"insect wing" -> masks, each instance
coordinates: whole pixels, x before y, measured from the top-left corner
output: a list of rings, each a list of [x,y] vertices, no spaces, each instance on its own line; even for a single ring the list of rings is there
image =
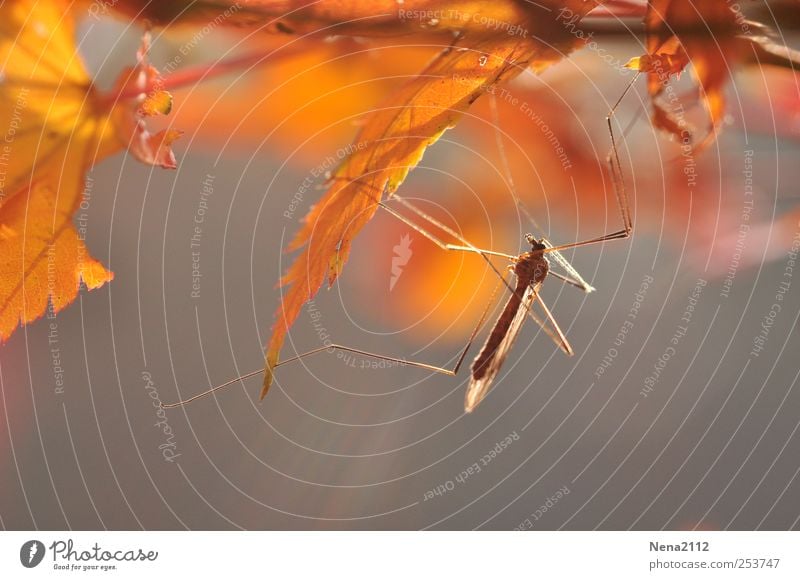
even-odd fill
[[[555,250],[556,251],[549,252],[549,256],[568,274],[573,278],[577,286],[588,293],[595,291],[595,288],[590,285],[566,259],[559,251]],[[554,247],[550,241],[543,237],[542,241],[546,247],[550,249]]]
[[[487,393],[520,332],[529,310],[538,293],[540,284],[527,288],[513,320],[507,332],[490,359],[486,361],[484,375],[479,379],[471,378],[467,390],[465,401],[465,412],[471,412],[481,402]]]

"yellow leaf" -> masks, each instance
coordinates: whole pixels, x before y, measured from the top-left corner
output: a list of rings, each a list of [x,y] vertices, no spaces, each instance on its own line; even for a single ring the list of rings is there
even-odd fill
[[[25,186],[38,168],[52,162],[61,163],[70,141],[83,141],[100,130],[93,109],[85,100],[91,91],[91,84],[74,46],[74,27],[64,2],[54,1],[19,0],[3,3],[3,15],[0,21],[0,133],[0,206]]]
[[[90,289],[98,288],[113,278],[113,274],[89,255],[85,245],[72,223],[73,205],[80,199],[83,189],[84,169],[78,165],[68,165],[44,176],[16,195],[0,211],[0,216],[5,227],[15,232],[14,237],[4,237],[0,243],[0,337],[7,338],[21,322],[29,322],[42,316],[51,302],[52,313],[57,313],[76,298],[81,280]]]
[[[3,3],[0,30],[0,340],[6,340],[17,327],[44,315],[49,302],[56,313],[76,298],[81,280],[92,290],[112,279],[112,274],[89,255],[83,240],[86,231],[77,232],[72,217],[81,202],[85,172],[97,161],[127,146],[141,159],[167,166],[175,163],[169,145],[176,135],[170,132],[153,136],[148,135],[138,110],[152,92],[148,82],[156,77],[154,71],[145,61],[147,42],[143,43],[138,64],[119,80],[113,93],[101,94],[94,86],[83,65],[74,42],[74,22],[70,9],[73,4],[59,0],[8,0]],[[158,96],[152,109],[165,111],[164,96]]]

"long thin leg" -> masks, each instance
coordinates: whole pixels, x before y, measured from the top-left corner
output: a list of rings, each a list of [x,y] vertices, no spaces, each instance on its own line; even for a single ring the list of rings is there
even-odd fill
[[[466,348],[465,348],[453,370],[447,369],[421,362],[408,360],[374,353],[338,344],[332,344],[319,347],[298,355],[288,358],[277,363],[274,368],[326,351],[331,352],[338,350],[349,352],[369,357],[421,368],[450,376],[454,376],[461,364],[471,343],[471,339]],[[164,409],[173,408],[185,405],[245,379],[264,373],[263,369],[259,369],[240,376],[186,399],[174,403],[160,404]]]
[[[638,78],[639,73],[637,73],[620,96],[608,114],[606,119],[611,141],[611,149],[606,160],[609,166],[612,178],[612,182],[623,223],[623,229],[593,239],[548,248],[542,251],[545,253],[594,244],[616,239],[623,239],[631,236],[633,225],[629,203],[626,191],[624,178],[613,128],[612,119],[617,109]]]
[[[624,239],[630,237],[631,230],[625,229],[598,237],[578,242],[564,244],[550,248],[546,248],[541,252],[546,253],[561,251],[568,249],[590,245],[618,239]]]
[[[512,260],[516,258],[516,256],[499,252],[477,248],[471,245],[467,246],[463,246],[446,243],[427,230],[423,228],[387,205],[383,202],[379,202],[379,206],[390,214],[409,226],[444,250],[449,251],[463,251],[502,257]],[[436,226],[457,239],[462,239],[459,235],[423,212],[405,200],[394,195],[394,199],[399,201],[429,221]]]
[[[325,351],[332,352],[336,350],[350,352],[369,357],[412,366],[451,376],[455,376],[478,330],[477,326],[472,337],[462,352],[455,366],[452,370],[421,362],[408,360],[375,353],[338,344],[332,344],[316,348],[301,354],[296,355],[276,363],[275,368]],[[256,370],[237,377],[191,397],[174,403],[161,404],[162,408],[168,409],[183,406],[250,377],[263,374],[263,368]]]
[[[549,310],[542,300],[538,292],[536,298],[527,309],[527,314],[555,344],[559,348],[569,355],[574,354],[571,346]],[[547,320],[551,323],[552,330],[545,321],[540,318],[533,309],[533,305],[537,299],[544,312]]]
[[[389,214],[403,222],[446,251],[465,251],[479,254],[504,284],[509,292],[513,294],[514,290],[491,260],[489,256],[498,256],[514,261],[518,257],[513,255],[478,248],[458,233],[426,213],[400,196],[394,195],[391,199],[396,200],[422,218],[464,244],[463,246],[448,244],[444,242],[432,233],[401,214],[382,202],[378,202],[379,206],[386,210]]]
[[[339,350],[388,361],[416,367],[452,376],[456,374],[457,370],[461,363],[462,356],[452,370],[417,361],[411,361],[404,359],[375,353],[343,345],[333,344],[329,344],[286,359],[276,364],[275,368],[324,351],[334,351]]]
[[[563,342],[554,331],[549,328],[546,322],[539,317],[533,309],[533,303],[527,309],[527,314],[555,344],[558,347],[563,349]]]
[[[457,232],[442,222],[431,216],[404,198],[394,194],[392,198],[406,207],[422,218],[453,237],[469,248],[474,248],[474,246],[466,239]],[[512,259],[516,257],[511,255],[506,254],[494,253],[494,254],[506,257]]]
[[[568,355],[572,356],[574,352],[568,340],[539,293],[537,296],[537,301],[545,313],[548,320],[552,326],[558,338],[556,344]]]
[[[618,149],[613,129],[612,119],[622,101],[634,85],[640,73],[637,73],[622,93],[610,111],[606,118],[607,125],[611,142],[611,149],[608,154],[606,159],[615,181],[615,191],[621,215],[625,229],[629,234],[632,230],[632,219],[630,211],[629,202],[626,192],[625,185],[624,176],[621,163],[619,158]]]
[[[456,376],[475,338],[484,324],[501,283],[497,283],[478,322],[473,330],[467,343],[460,353],[456,363],[451,370],[426,363],[378,354],[342,345],[335,344],[319,347],[298,355],[288,358],[277,363],[275,368],[324,351],[332,351],[337,350],[351,352],[369,357],[412,366],[451,376]],[[259,369],[240,376],[186,399],[175,403],[161,404],[161,407],[166,409],[183,406],[250,377],[263,374],[263,369]],[[502,282],[507,282],[504,277]]]
[[[586,286],[579,281],[554,271],[551,269],[548,273],[549,276],[552,276],[566,283],[576,287],[587,292],[591,292],[595,290],[595,288],[590,286]]]

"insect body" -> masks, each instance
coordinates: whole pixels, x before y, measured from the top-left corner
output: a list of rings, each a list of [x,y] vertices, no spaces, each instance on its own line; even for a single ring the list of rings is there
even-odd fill
[[[529,233],[525,238],[531,245],[531,251],[521,254],[516,260],[513,266],[513,271],[516,276],[517,282],[503,310],[492,329],[484,345],[471,366],[471,379],[467,389],[464,409],[471,412],[484,398],[518,336],[529,311],[549,270],[549,262],[542,250],[547,249],[543,241],[538,241]]]

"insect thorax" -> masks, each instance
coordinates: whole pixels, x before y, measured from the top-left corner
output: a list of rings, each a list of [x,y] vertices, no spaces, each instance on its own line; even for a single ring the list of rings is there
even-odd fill
[[[533,251],[524,253],[520,255],[514,266],[514,271],[519,280],[525,280],[531,283],[535,283],[543,281],[549,270],[549,261],[539,249],[534,249]]]

